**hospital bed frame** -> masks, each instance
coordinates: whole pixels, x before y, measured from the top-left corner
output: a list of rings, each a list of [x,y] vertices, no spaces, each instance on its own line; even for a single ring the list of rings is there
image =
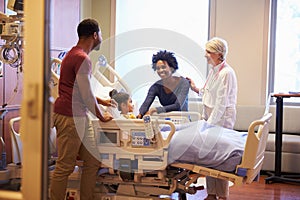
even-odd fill
[[[107,198],[110,199],[159,199],[159,195],[170,195],[175,192],[186,195],[184,193],[195,194],[198,188],[192,186],[200,176],[210,176],[230,181],[237,185],[248,184],[258,179],[263,161],[265,148],[269,131],[268,125],[272,115],[267,112],[261,119],[253,121],[250,125],[241,164],[237,166],[235,172],[231,173],[186,163],[174,163],[167,165],[168,146],[172,136],[175,134],[175,126],[173,121],[157,119],[152,121],[152,125],[155,132],[155,136],[152,141],[148,141],[147,145],[143,145],[143,141],[139,143],[138,137],[143,138],[145,132],[143,120],[120,120],[116,119],[105,123],[93,119],[93,125],[98,149],[100,153],[104,173],[100,173],[98,180],[99,196],[103,199]],[[164,140],[158,128],[163,124],[168,124],[171,128],[168,138]]]

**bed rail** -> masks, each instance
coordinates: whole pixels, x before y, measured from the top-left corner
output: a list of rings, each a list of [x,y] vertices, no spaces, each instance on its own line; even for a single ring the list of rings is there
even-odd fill
[[[272,115],[273,114],[269,113],[265,115],[259,120],[253,121],[250,125],[248,131],[248,135],[247,140],[245,146],[245,150],[243,155],[241,164],[237,166],[237,168],[236,173],[246,177],[245,182],[247,183],[251,183],[256,177],[259,173],[261,169],[263,162],[265,149],[269,132],[269,123],[272,116]],[[240,172],[245,171],[245,174],[244,174]]]
[[[138,168],[136,168],[139,173],[143,173],[143,170],[164,170],[167,166],[167,149],[170,143],[171,138],[175,132],[175,125],[171,121],[165,120],[153,120],[152,125],[155,132],[154,138],[148,140],[145,136],[144,122],[140,119],[113,119],[113,120],[105,123],[98,120],[92,120],[93,128],[95,132],[95,136],[97,147],[101,155],[101,160],[103,167],[116,168],[116,160],[123,159],[123,160],[127,159],[132,161],[138,163]],[[164,124],[170,126],[170,132],[167,138],[165,140],[159,130],[159,125]],[[120,166],[119,162],[117,166]]]
[[[98,81],[104,86],[114,88],[118,90],[123,90],[127,92],[128,94],[132,94],[131,93],[130,87],[127,84],[119,75],[115,70],[114,68],[109,65],[105,56],[104,55],[100,55],[96,64],[94,68],[93,69],[93,74]],[[107,74],[111,77],[113,78],[109,79],[104,75]],[[112,79],[113,81],[110,80]]]
[[[180,124],[187,123],[193,121],[201,120],[201,116],[199,112],[183,111],[172,111],[170,112],[162,113],[156,114],[158,113],[154,113],[152,116],[153,118],[157,118],[163,120],[168,119],[166,120],[171,120],[176,126],[176,124]]]
[[[10,134],[12,142],[12,162],[16,164],[20,164],[22,161],[22,144],[20,132],[19,134],[15,129],[15,128],[14,124],[20,121],[21,119],[21,117],[14,117],[16,118],[11,118],[9,121]]]
[[[58,90],[59,74],[61,62],[62,61],[58,58],[52,58],[51,61],[51,78],[49,84],[50,90],[51,88],[51,93],[52,99],[50,99],[50,102],[54,103],[54,101],[58,96]]]

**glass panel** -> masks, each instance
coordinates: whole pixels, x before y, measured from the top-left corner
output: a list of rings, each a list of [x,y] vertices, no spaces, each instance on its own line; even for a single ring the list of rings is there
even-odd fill
[[[160,50],[167,50],[175,53],[178,62],[179,68],[176,75],[180,75],[186,77],[190,77],[197,82],[200,87],[205,81],[207,67],[203,49],[204,45],[208,39],[209,7],[209,0],[204,1],[192,0],[187,4],[180,0],[154,0],[150,1],[146,0],[116,0],[116,32],[115,45],[115,69],[128,84],[131,89],[133,99],[140,105],[143,101],[150,86],[154,82],[159,79],[158,75],[153,70],[151,66],[152,60],[152,55],[156,53]],[[190,92],[190,99],[197,98],[196,93]]]
[[[275,93],[280,92],[300,92],[300,31],[300,1],[296,0],[278,0],[277,3],[276,35],[275,44],[275,57],[274,90]],[[284,100],[286,102],[300,102],[300,98],[292,98]]]
[[[23,87],[23,53],[24,35],[23,31],[24,27],[23,2],[21,1],[16,1],[7,0],[1,1],[0,12],[1,10],[0,35],[1,40],[0,43],[1,48],[0,51],[0,101],[1,105],[0,112],[0,188],[1,192],[0,199],[6,199],[5,194],[13,195],[11,198],[21,199],[21,193],[15,191],[20,191],[21,183],[21,172],[20,174],[22,155],[22,145],[17,145],[22,142],[19,133],[20,124],[18,119],[20,116],[20,107],[23,97],[22,93]]]

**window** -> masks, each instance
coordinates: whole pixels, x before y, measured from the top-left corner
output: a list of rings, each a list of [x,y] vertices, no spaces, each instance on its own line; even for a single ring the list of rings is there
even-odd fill
[[[272,11],[271,34],[271,48],[270,64],[271,68],[270,73],[270,91],[275,93],[282,92],[300,92],[300,23],[300,0],[272,0]],[[285,99],[285,102],[294,103],[300,103],[299,98],[292,98],[288,99]]]
[[[167,50],[175,53],[178,62],[179,70],[175,73],[184,77],[190,77],[197,82],[200,87],[204,82],[206,77],[207,65],[203,48],[208,39],[209,17],[209,0],[190,0],[189,3],[185,3],[181,0],[151,0],[116,0],[116,27],[115,50],[115,68],[118,73],[128,84],[132,91],[132,96],[140,106],[146,96],[148,89],[159,77],[152,69],[152,55],[160,50]],[[190,92],[190,99],[198,97],[194,92]]]

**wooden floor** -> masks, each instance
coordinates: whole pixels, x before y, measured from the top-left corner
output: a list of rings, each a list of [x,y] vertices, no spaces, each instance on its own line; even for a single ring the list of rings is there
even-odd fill
[[[230,200],[300,200],[300,183],[274,183],[266,184],[264,179],[268,176],[262,175],[260,178],[259,182],[254,182],[250,184],[245,184],[241,186],[234,186],[234,185],[230,187]],[[187,195],[187,200],[200,200],[205,198],[207,194],[205,189],[200,191],[199,191],[194,195]]]
[[[261,175],[259,182],[254,182],[250,184],[246,184],[239,186],[234,185],[230,187],[230,194],[229,199],[232,200],[300,200],[300,183],[275,183],[265,184],[266,175]],[[199,191],[194,195],[187,194],[187,200],[203,200],[207,196],[206,189]],[[205,184],[205,180],[203,177],[197,184],[201,185]],[[172,200],[178,200],[178,197],[176,195],[172,196]],[[13,188],[8,189],[18,191],[17,187]],[[3,189],[7,189],[9,188],[1,188]]]

